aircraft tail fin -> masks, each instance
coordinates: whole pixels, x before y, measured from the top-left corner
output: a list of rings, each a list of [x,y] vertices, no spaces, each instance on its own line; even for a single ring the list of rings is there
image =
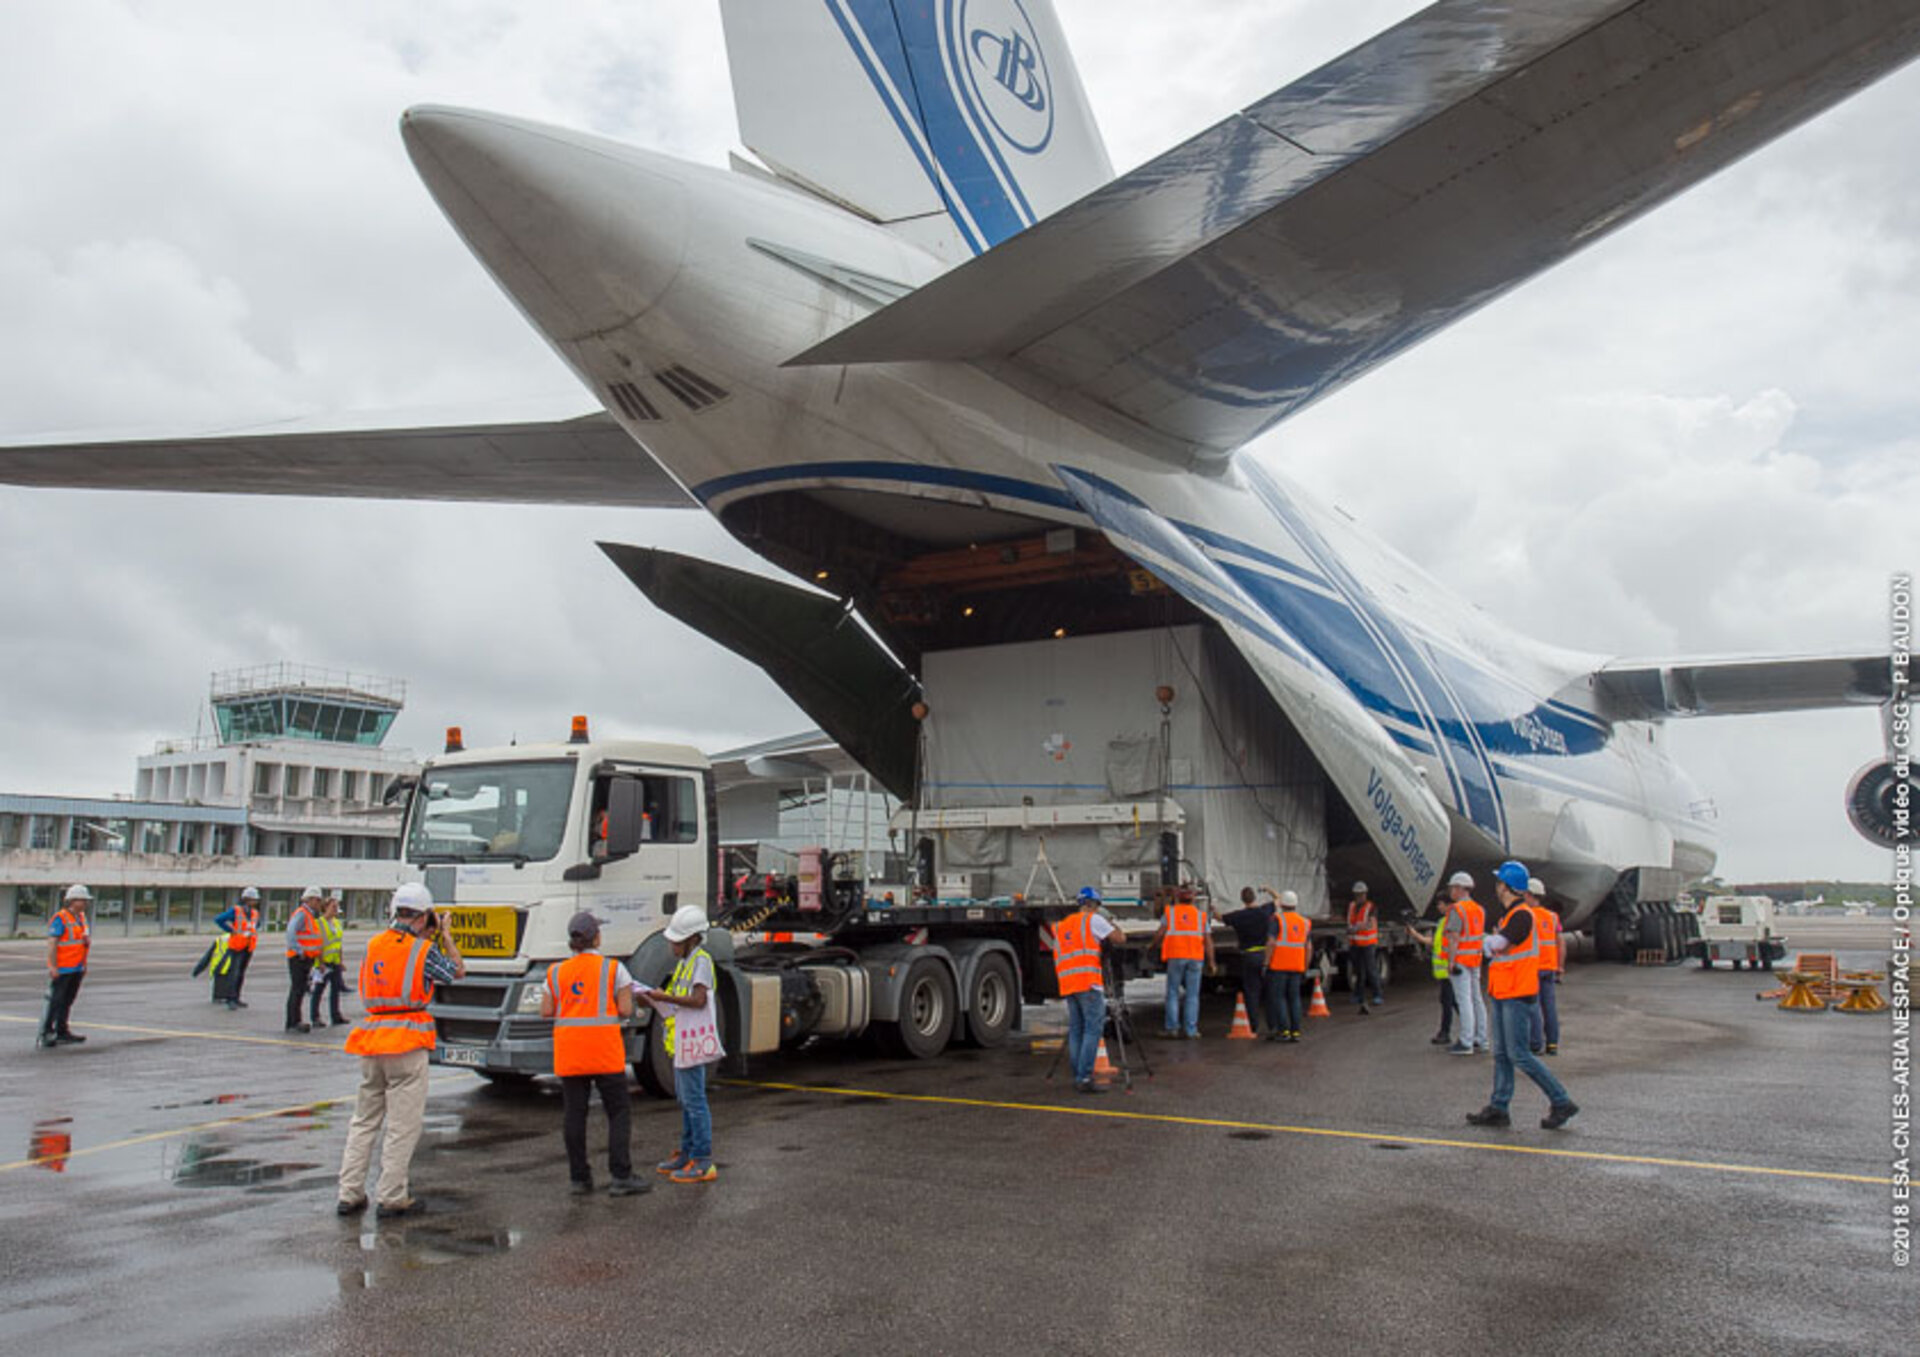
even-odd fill
[[[1050,0],[721,0],[741,141],[776,174],[907,235],[956,261],[983,252],[1111,179],[1111,166]]]

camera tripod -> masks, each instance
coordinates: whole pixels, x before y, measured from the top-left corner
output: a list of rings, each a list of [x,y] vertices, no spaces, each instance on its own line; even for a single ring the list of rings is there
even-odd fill
[[[1132,1056],[1137,1053],[1143,1071],[1148,1079],[1155,1077],[1151,1064],[1135,1038],[1131,1011],[1123,986],[1115,984],[1112,970],[1103,957],[1101,966],[1102,986],[1109,999],[1100,1035],[1103,1040],[1110,1035],[1113,1041],[1112,1062],[1119,1075],[1121,1087],[1128,1093],[1133,1091]],[[1044,1076],[1046,1082],[1051,1082],[1067,1052],[1067,1041],[1064,1036]]]

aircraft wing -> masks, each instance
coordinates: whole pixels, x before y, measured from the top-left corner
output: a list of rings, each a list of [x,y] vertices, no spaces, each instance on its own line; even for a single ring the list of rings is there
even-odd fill
[[[1920,7],[1911,0],[1544,0],[1444,0],[799,355],[796,365],[968,360],[1178,465],[1205,464],[1892,70],[1920,51]]]
[[[270,432],[141,441],[0,445],[0,484],[37,487],[691,508],[697,504],[609,414],[601,412],[569,420],[386,430]]]
[[[1603,709],[1618,719],[1661,719],[1673,717],[1757,714],[1883,704],[1892,699],[1891,657],[1882,655],[1613,662],[1593,674],[1594,689]]]

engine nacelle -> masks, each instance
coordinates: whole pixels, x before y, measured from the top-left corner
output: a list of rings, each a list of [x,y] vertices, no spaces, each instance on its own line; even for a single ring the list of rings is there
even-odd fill
[[[1892,760],[1880,760],[1863,766],[1851,779],[1846,794],[1846,808],[1851,823],[1862,836],[1877,846],[1891,850],[1904,840],[1911,845],[1920,842],[1914,818],[1916,808],[1920,808],[1920,779],[1910,771],[1904,780],[1899,777]]]

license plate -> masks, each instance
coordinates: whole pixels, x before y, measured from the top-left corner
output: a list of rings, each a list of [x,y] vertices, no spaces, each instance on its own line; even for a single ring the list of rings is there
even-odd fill
[[[469,957],[502,958],[515,956],[517,940],[517,910],[512,906],[484,906],[472,907],[456,906],[447,911],[450,931],[455,944],[463,955]]]
[[[441,1045],[436,1052],[436,1062],[446,1065],[479,1068],[485,1065],[485,1048]]]

